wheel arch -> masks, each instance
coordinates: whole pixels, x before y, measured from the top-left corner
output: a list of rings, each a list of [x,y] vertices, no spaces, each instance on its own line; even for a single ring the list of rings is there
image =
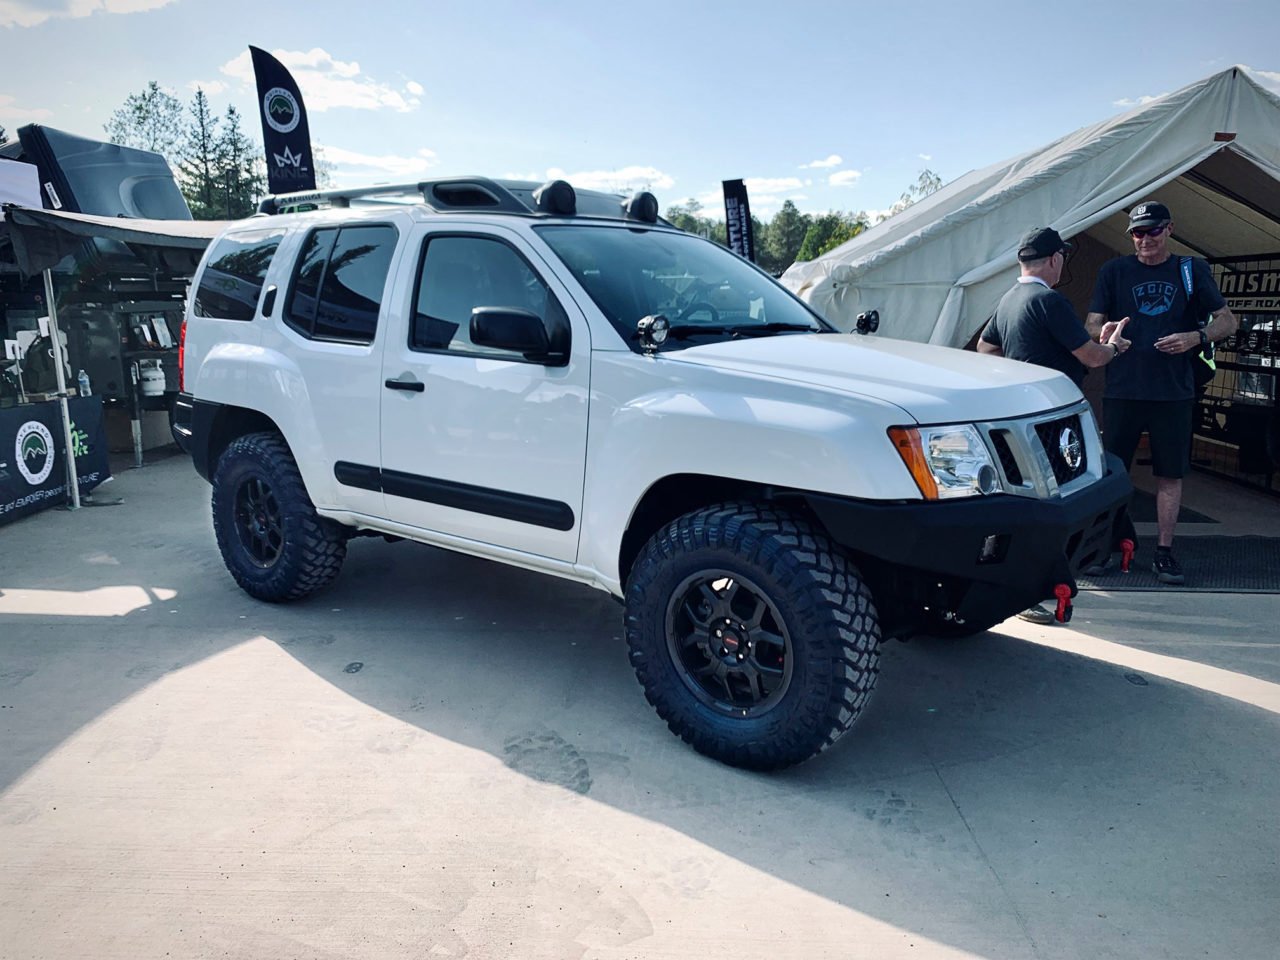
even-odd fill
[[[197,401],[193,414],[193,433],[204,438],[204,442],[193,447],[192,453],[194,466],[200,475],[211,482],[219,460],[226,448],[238,438],[247,434],[259,432],[273,432],[281,436],[287,446],[288,442],[278,424],[269,416],[259,411],[237,406]]]
[[[754,482],[693,473],[680,473],[666,476],[654,482],[644,493],[633,510],[619,545],[618,564],[619,582],[625,585],[636,560],[647,541],[666,524],[680,516],[717,503],[736,500],[765,501],[786,501],[789,507],[814,519],[807,507],[802,492]]]

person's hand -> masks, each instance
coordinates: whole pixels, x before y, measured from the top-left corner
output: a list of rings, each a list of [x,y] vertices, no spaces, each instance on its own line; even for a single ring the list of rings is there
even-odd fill
[[[1119,321],[1108,321],[1103,324],[1100,331],[1098,339],[1099,344],[1108,342],[1112,334],[1116,329],[1121,327],[1129,321],[1130,317],[1126,317]]]
[[[1183,353],[1198,347],[1200,342],[1200,336],[1198,331],[1193,331],[1169,334],[1157,340],[1154,345],[1158,351],[1172,355]]]
[[[1123,337],[1122,333],[1130,318],[1126,317],[1116,323],[1108,323],[1104,328],[1105,337],[1104,342],[1112,345],[1116,348],[1117,354],[1123,353],[1131,346],[1131,341]],[[1107,327],[1111,328],[1108,332]]]

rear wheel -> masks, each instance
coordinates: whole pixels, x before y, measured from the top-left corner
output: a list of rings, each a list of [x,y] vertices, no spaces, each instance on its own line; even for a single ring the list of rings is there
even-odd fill
[[[757,769],[776,769],[800,762],[832,744],[852,726],[872,692],[878,671],[880,630],[872,597],[855,568],[818,529],[794,515],[746,503],[731,503],[696,511],[672,522],[649,541],[632,570],[626,592],[626,628],[631,660],[648,699],[672,730],[699,751],[727,763]]]
[[[227,568],[241,588],[259,600],[275,602],[298,599],[330,583],[339,573],[346,551],[347,534],[341,525],[317,515],[288,446],[278,434],[262,432],[245,435],[232,442],[220,458],[213,479],[212,513],[217,542]]]

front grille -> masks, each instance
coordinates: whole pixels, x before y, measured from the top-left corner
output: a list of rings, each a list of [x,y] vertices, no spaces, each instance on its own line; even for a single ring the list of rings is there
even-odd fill
[[[1088,467],[1083,434],[1079,415],[1071,416],[1037,424],[1035,429],[1046,454],[1058,485],[1062,485],[1084,474]],[[1065,430],[1070,430],[1076,439],[1079,449],[1079,459],[1074,467],[1068,464],[1063,452],[1060,438]]]
[[[1001,468],[1009,484],[1019,486],[1024,482],[1021,470],[1010,446],[1006,430],[991,430],[990,437],[993,445],[998,456]]]

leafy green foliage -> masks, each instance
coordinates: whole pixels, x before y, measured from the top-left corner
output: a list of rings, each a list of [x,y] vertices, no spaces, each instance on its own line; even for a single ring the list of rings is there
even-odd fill
[[[111,143],[137,148],[159,153],[167,158],[176,156],[183,137],[182,105],[178,99],[159,87],[153,79],[141,93],[129,95],[122,107],[114,111],[104,128]]]
[[[865,212],[851,213],[832,211],[813,219],[795,258],[796,261],[810,261],[858,235],[870,226],[868,216]]]
[[[233,106],[222,117],[214,116],[203,89],[198,89],[185,113],[180,102],[151,81],[141,93],[130,95],[105,126],[110,142],[155,152],[165,156],[195,219],[236,219],[252,215],[266,190],[265,161],[260,147],[242,131],[240,115]]]

